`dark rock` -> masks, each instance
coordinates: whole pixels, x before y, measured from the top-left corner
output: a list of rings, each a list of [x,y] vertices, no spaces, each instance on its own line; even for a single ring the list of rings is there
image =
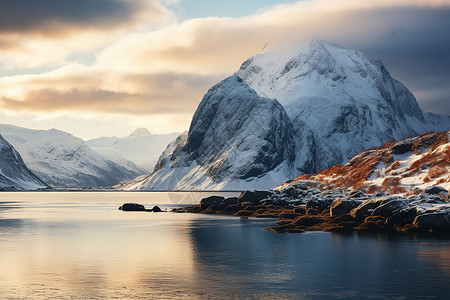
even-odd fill
[[[372,215],[373,210],[382,204],[383,200],[377,199],[373,199],[371,200],[367,200],[362,203],[357,207],[351,210],[350,215],[357,219],[364,219],[367,217]]]
[[[237,204],[238,202],[238,198],[236,197],[229,197],[231,198],[226,198],[222,200],[221,205],[226,206],[233,204]]]
[[[200,202],[200,208],[201,210],[205,210],[209,207],[213,205],[219,205],[225,198],[221,196],[209,196],[211,197],[203,198]]]
[[[307,210],[311,208],[319,210],[321,212],[326,209],[329,209],[334,199],[326,198],[321,198],[311,197],[307,202],[305,207],[306,209]]]
[[[283,213],[279,215],[279,218],[282,219],[290,219],[292,220],[302,215],[295,213]]]
[[[320,210],[313,208],[308,208],[310,209],[306,210],[306,215],[318,215],[322,212]]]
[[[387,202],[375,208],[372,213],[373,216],[381,216],[386,218],[391,216],[395,213],[394,212],[404,208],[408,205],[406,202],[402,200],[394,200]]]
[[[119,207],[119,210],[126,211],[146,211],[145,207],[143,205],[135,203],[126,203]]]
[[[245,216],[247,217],[252,215],[254,213],[251,211],[245,210],[241,210],[235,214],[238,216]]]
[[[291,186],[287,188],[282,191],[283,194],[289,197],[294,198],[298,197],[299,196],[295,187],[293,186]]]
[[[154,212],[162,212],[161,208],[158,206],[154,206],[152,210]]]
[[[441,193],[448,193],[448,191],[444,188],[440,186],[430,186],[425,189],[425,191],[427,194],[438,195]]]
[[[412,144],[413,140],[412,139],[408,139],[403,141],[398,142],[392,146],[392,154],[404,154],[404,153],[412,151]]]
[[[293,210],[294,213],[303,214],[303,215],[306,214],[306,210],[305,206],[298,206],[300,207],[295,207]]]
[[[238,199],[238,203],[249,202],[255,205],[260,204],[261,201],[267,199],[272,193],[268,191],[255,191],[247,190],[243,192],[242,192]]]
[[[332,203],[330,207],[330,214],[331,216],[342,215],[350,213],[351,210],[359,206],[361,203],[360,201],[352,200],[337,199],[332,202]]]
[[[353,190],[355,191],[352,191],[345,196],[348,198],[357,198],[366,196],[366,194],[361,191],[357,190]]]
[[[321,223],[323,223],[323,219],[322,218],[306,216],[302,216],[297,218],[291,223],[297,226],[312,226]]]
[[[421,230],[450,230],[450,211],[438,211],[438,212],[422,214],[417,216],[413,221],[413,225],[417,227]]]
[[[233,214],[241,210],[243,208],[239,205],[235,204],[230,204],[232,205],[229,205],[221,211],[223,212],[221,213],[229,214]]]
[[[387,223],[393,225],[399,225],[412,224],[412,223],[417,215],[417,208],[414,206],[410,206],[394,211],[393,214],[386,219]]]

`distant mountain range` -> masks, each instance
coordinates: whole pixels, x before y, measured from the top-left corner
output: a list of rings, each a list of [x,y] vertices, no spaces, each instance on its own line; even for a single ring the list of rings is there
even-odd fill
[[[122,137],[104,137],[88,140],[87,145],[112,161],[120,161],[127,160],[132,162],[140,168],[146,170],[146,174],[152,172],[159,157],[165,149],[167,145],[178,137],[179,133],[161,134],[153,134],[145,128],[139,128],[128,136]]]
[[[203,98],[194,116],[188,132],[182,135],[168,147],[158,161],[153,173],[117,186],[123,189],[159,190],[174,189],[192,190],[205,189],[230,189],[271,188],[298,174],[316,172],[339,163],[345,163],[354,155],[374,146],[378,146],[391,139],[400,139],[433,130],[450,130],[450,116],[423,112],[411,92],[400,82],[392,78],[382,62],[371,62],[360,52],[317,41],[313,41],[295,49],[274,49],[257,55],[245,61],[235,74],[212,87]]]
[[[74,188],[108,186],[115,185],[120,181],[134,178],[146,172],[146,170],[138,167],[133,163],[125,160],[120,160],[114,161],[107,158],[90,148],[86,142],[68,133],[54,129],[46,130],[35,130],[23,128],[11,125],[0,124],[0,134],[19,152],[28,168],[38,177],[44,182],[53,187],[69,187]]]

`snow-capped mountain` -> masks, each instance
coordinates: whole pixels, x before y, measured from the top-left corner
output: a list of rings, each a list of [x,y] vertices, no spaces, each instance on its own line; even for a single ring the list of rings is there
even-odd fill
[[[372,63],[359,52],[317,41],[312,41],[296,49],[276,49],[259,54],[245,61],[235,75],[221,82],[209,90],[198,107],[186,137],[180,137],[170,154],[163,155],[157,165],[153,174],[124,188],[133,189],[219,189],[268,188],[303,173],[315,172],[338,163],[347,162],[352,156],[369,148],[380,145],[391,139],[399,139],[420,134],[430,130],[450,130],[450,117],[422,112],[415,98],[404,85],[394,79],[380,62]],[[252,172],[244,172],[244,166]]]
[[[46,130],[33,130],[10,125],[0,124],[0,132],[3,136],[21,155],[28,168],[40,178],[52,187],[83,187],[110,186],[118,183],[119,181],[131,179],[143,174],[144,170],[140,169],[131,162],[126,161],[117,163],[107,159],[89,147],[86,142],[68,133],[54,129]]]
[[[47,188],[50,187],[41,180],[27,168],[20,155],[9,142],[8,143],[0,134],[0,190],[34,190],[42,188]]]
[[[431,132],[420,136],[407,138],[396,142],[390,141],[380,147],[365,151],[355,156],[346,165],[337,165],[315,174],[307,174],[280,185],[277,189],[284,189],[303,182],[311,184],[310,180],[321,184],[327,188],[351,188],[363,190],[371,194],[381,191],[387,191],[394,194],[412,192],[416,189],[422,190],[438,185],[448,190],[450,189],[450,131],[444,132]]]
[[[120,161],[127,160],[132,162],[140,168],[145,169],[148,173],[152,172],[157,161],[161,154],[167,146],[167,145],[178,137],[179,133],[161,134],[153,134],[145,128],[138,128],[128,136],[122,137],[104,137],[88,140],[87,143],[90,147],[113,161]]]

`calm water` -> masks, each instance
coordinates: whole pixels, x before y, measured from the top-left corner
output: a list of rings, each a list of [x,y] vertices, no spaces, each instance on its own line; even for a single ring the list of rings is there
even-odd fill
[[[345,235],[328,233],[280,234],[265,231],[264,227],[273,224],[274,220],[242,219],[234,217],[168,213],[124,212],[116,210],[123,202],[142,202],[148,209],[157,204],[166,209],[196,202],[207,194],[191,193],[0,193],[0,299],[200,299],[252,298],[257,299],[317,299],[340,298],[406,299],[417,298],[450,299],[450,238],[417,238],[397,236],[365,236],[354,234]]]

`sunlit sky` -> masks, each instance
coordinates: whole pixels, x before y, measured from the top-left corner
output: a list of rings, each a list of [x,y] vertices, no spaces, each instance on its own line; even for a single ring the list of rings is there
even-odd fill
[[[237,70],[243,61],[262,50],[264,46],[293,45],[311,38],[316,38],[361,51],[371,60],[381,59],[394,77],[404,83],[415,95],[423,110],[450,114],[450,0],[377,0],[371,1],[349,0],[315,0],[293,1],[269,0],[231,1],[167,0],[15,0],[0,2],[0,122],[36,129],[58,128],[85,139],[103,136],[126,136],[138,127],[145,127],[155,133],[181,132],[187,129],[198,104],[209,87]]]

